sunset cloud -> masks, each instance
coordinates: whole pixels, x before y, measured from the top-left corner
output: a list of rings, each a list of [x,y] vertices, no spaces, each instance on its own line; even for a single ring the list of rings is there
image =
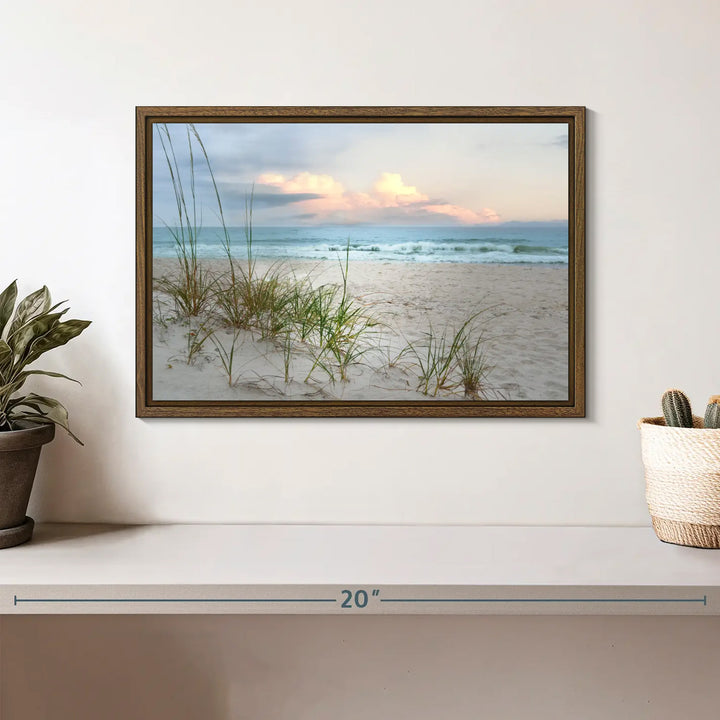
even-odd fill
[[[328,175],[320,175],[307,172],[303,172],[287,180],[283,175],[272,173],[265,173],[259,176],[257,180],[258,183],[268,185],[279,188],[285,193],[314,193],[320,195],[341,195],[344,191],[342,184],[338,182]]]
[[[488,208],[484,208],[479,212],[455,205],[446,203],[444,204],[426,205],[422,208],[428,212],[447,215],[467,224],[476,224],[494,222],[499,222],[500,218],[496,212]]]
[[[445,216],[449,219],[465,224],[476,224],[497,222],[501,219],[495,211],[487,208],[477,211],[449,203],[432,201],[415,186],[406,184],[399,173],[383,172],[374,184],[370,193],[345,191],[344,185],[330,175],[302,172],[290,178],[278,173],[267,172],[257,176],[256,183],[280,190],[281,197],[293,196],[293,201],[307,214],[330,221],[371,221],[373,210],[376,214],[394,210],[412,219],[427,213]]]
[[[418,192],[415,186],[405,185],[399,173],[394,173],[384,172],[374,186],[374,192],[378,196],[384,207],[395,207],[422,202],[427,202],[430,198]]]
[[[285,181],[284,176],[276,173],[264,173],[257,178],[257,183],[262,184],[268,185],[276,187],[281,188]]]

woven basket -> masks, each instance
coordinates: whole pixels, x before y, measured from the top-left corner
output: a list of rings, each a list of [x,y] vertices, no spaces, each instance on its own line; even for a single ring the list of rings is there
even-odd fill
[[[642,419],[638,425],[641,431],[642,451],[646,483],[646,496],[654,530],[660,540],[674,544],[705,548],[720,548],[720,429],[704,429],[702,418],[693,417],[694,428],[668,427],[662,417]]]

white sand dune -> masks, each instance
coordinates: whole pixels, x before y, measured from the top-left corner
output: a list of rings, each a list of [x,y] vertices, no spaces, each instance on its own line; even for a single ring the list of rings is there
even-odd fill
[[[350,370],[348,381],[332,381],[317,367],[307,382],[306,377],[314,363],[310,350],[295,342],[290,356],[289,382],[285,382],[285,354],[281,342],[262,341],[248,331],[236,336],[232,385],[213,344],[207,340],[190,365],[187,361],[188,333],[199,330],[197,320],[191,324],[172,321],[168,297],[156,292],[156,307],[166,318],[166,323],[153,322],[153,397],[157,400],[428,400],[418,389],[418,371],[407,354],[393,367],[392,361],[408,343],[420,343],[431,325],[435,331],[460,328],[466,319],[483,308],[493,308],[479,317],[487,334],[486,353],[492,367],[487,384],[507,400],[563,400],[568,398],[568,273],[566,267],[530,265],[499,265],[460,263],[411,263],[359,261],[350,263],[348,291],[380,321],[369,340],[372,346]],[[314,285],[342,282],[340,267],[337,261],[296,261],[283,269],[300,277],[310,275]],[[176,270],[176,260],[155,259],[153,275],[157,278]],[[230,350],[233,332],[210,322],[218,343]],[[209,271],[222,273],[227,265],[221,261],[203,261]],[[463,399],[461,388],[455,395],[440,392],[436,399]],[[261,274],[270,264],[258,259],[256,269]]]

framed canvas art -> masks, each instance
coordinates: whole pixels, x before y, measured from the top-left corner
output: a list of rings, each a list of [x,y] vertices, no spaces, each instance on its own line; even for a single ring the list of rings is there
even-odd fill
[[[288,416],[583,417],[585,410],[584,240],[585,114],[583,107],[141,107],[137,109],[137,415],[141,417]]]

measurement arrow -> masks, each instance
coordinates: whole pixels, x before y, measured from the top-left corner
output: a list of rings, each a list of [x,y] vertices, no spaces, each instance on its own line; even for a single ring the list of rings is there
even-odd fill
[[[386,603],[701,603],[707,607],[707,594],[700,598],[381,598],[379,602]]]
[[[202,598],[20,598],[14,595],[14,606],[23,603],[334,603],[338,601],[334,598]]]

